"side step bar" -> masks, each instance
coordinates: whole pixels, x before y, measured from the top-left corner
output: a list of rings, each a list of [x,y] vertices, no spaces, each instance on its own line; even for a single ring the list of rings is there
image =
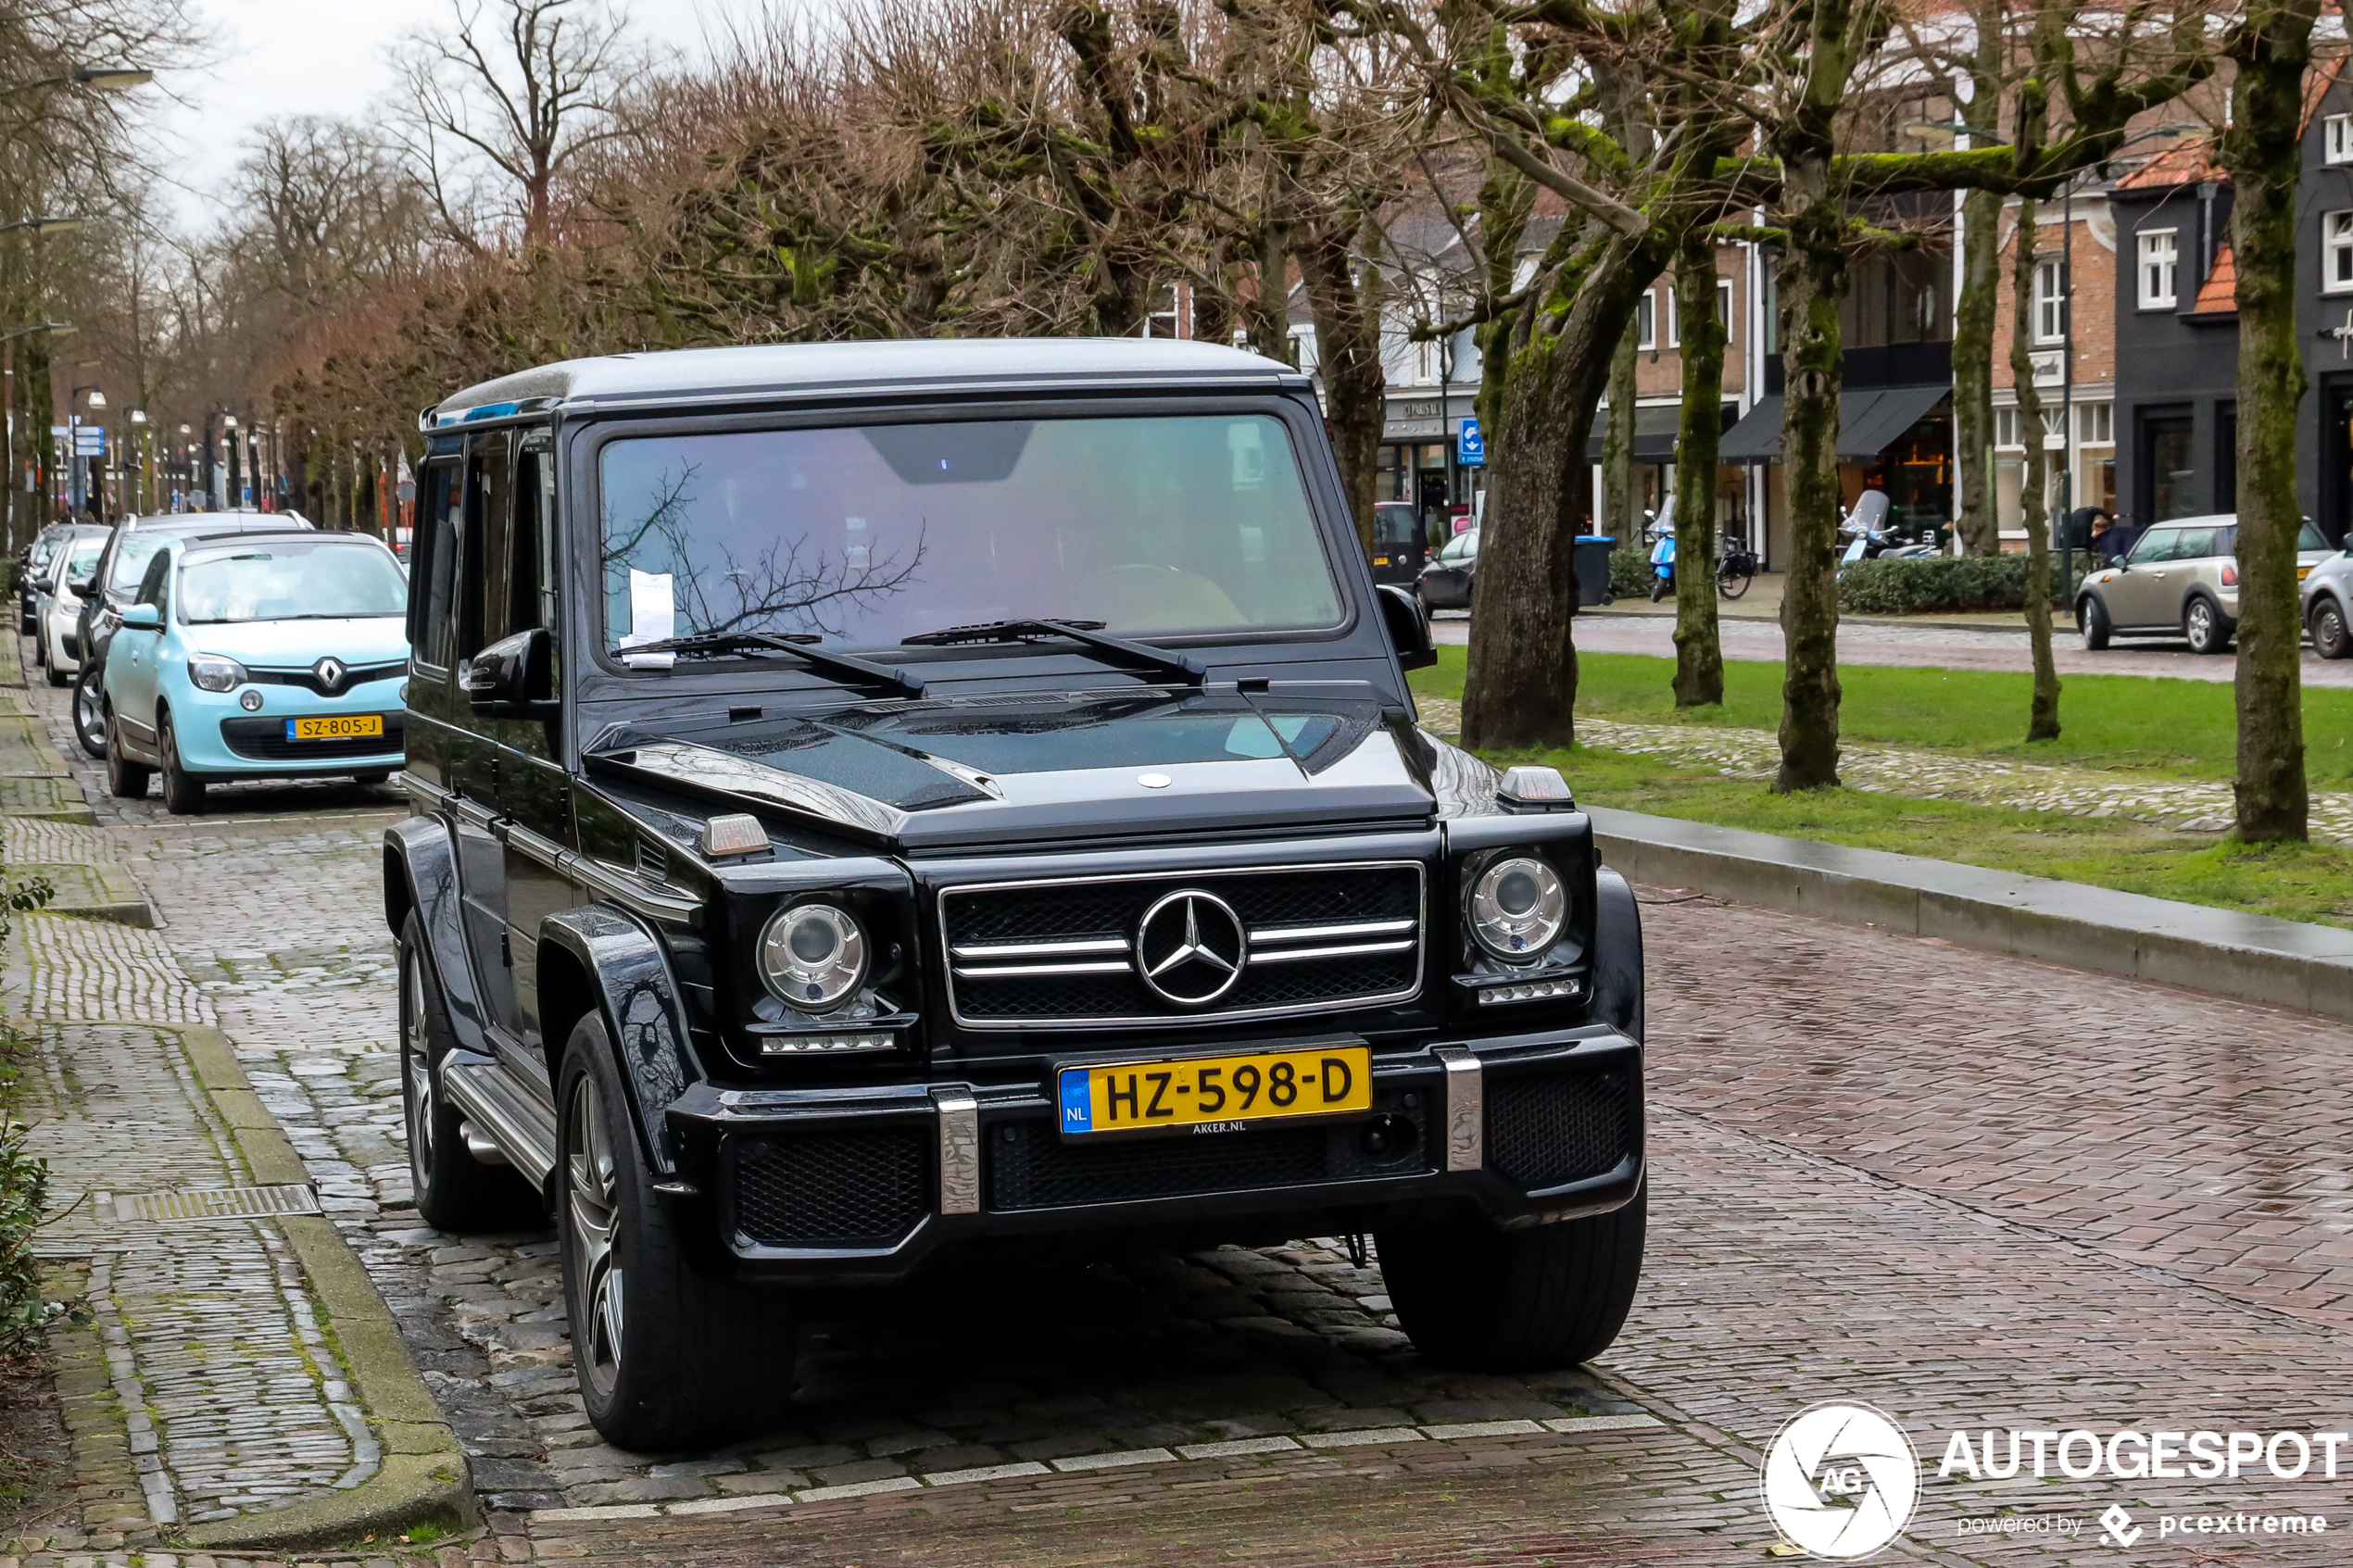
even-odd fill
[[[556,1161],[556,1129],[551,1110],[515,1088],[510,1078],[494,1061],[462,1060],[464,1053],[454,1052],[443,1061],[442,1077],[445,1089],[471,1122],[488,1134],[513,1164],[529,1180],[543,1186]]]

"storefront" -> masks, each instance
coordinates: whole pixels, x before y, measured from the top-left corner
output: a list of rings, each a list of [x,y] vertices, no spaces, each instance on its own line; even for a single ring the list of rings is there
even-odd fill
[[[1950,384],[1859,388],[1842,393],[1837,445],[1842,505],[1851,508],[1866,489],[1882,489],[1891,498],[1890,527],[1914,533],[1949,526],[1953,513],[1952,415]],[[1768,486],[1767,556],[1775,564],[1788,560],[1789,533],[1785,483],[1781,475],[1784,395],[1776,393],[1766,397],[1725,436],[1720,457],[1726,464],[1771,464]]]
[[[1412,503],[1429,529],[1429,537],[1442,540],[1452,532],[1443,520],[1453,507],[1475,507],[1486,482],[1483,465],[1463,463],[1454,440],[1465,420],[1476,418],[1474,387],[1420,388],[1393,391],[1389,395],[1375,496],[1381,501],[1403,500]]]

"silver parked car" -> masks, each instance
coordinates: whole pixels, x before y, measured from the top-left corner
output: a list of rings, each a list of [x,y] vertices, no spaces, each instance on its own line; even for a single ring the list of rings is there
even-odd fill
[[[2302,616],[2315,649],[2322,659],[2339,659],[2353,656],[2353,553],[2340,551],[2327,557],[2302,574],[2301,597]]]
[[[2170,520],[2148,528],[2119,565],[2092,574],[2079,587],[2075,602],[2075,621],[2086,649],[2104,649],[2115,634],[2181,635],[2196,654],[2219,654],[2228,648],[2239,617],[2239,579],[2235,553],[2235,513]],[[2334,551],[2308,519],[2298,539],[2298,577],[2304,577]]]

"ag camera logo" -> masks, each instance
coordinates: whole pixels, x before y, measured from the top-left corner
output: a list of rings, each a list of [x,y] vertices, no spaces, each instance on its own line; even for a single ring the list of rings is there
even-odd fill
[[[1804,1409],[1781,1427],[1768,1450],[1762,1472],[1763,1494],[1769,1514],[1786,1540],[1815,1558],[1857,1560],[1878,1552],[1902,1533],[1913,1514],[1919,1490],[1918,1456],[1906,1435],[1892,1419],[1871,1406],[1850,1402],[1823,1402]]]

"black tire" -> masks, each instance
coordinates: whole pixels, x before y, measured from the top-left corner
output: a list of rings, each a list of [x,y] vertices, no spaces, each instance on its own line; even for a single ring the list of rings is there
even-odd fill
[[[353,775],[354,781],[362,786],[375,786],[386,783],[390,777],[390,771],[385,770],[377,770]]]
[[[454,1042],[444,1000],[418,917],[412,911],[404,923],[398,947],[399,1022],[402,1055],[402,1091],[414,1204],[420,1215],[435,1229],[455,1235],[535,1226],[545,1213],[538,1193],[514,1170],[483,1164],[468,1151],[462,1132],[463,1117],[443,1090],[442,1065]]]
[[[1668,590],[1666,581],[1654,576],[1650,593],[1650,601],[1655,603],[1661,601]]]
[[[41,639],[42,646],[42,656],[40,662],[44,671],[48,684],[54,687],[63,687],[76,678],[74,673],[60,671],[56,659],[48,656],[46,636]]]
[[[1404,1330],[1424,1355],[1441,1364],[1494,1371],[1520,1371],[1565,1367],[1588,1361],[1608,1348],[1622,1328],[1639,1284],[1646,1227],[1646,1185],[1625,1206],[1604,1214],[1509,1232],[1493,1230],[1474,1219],[1449,1227],[1378,1234],[1379,1266]]]
[[[2076,617],[2077,629],[2083,646],[2087,651],[2100,651],[2108,648],[2112,634],[2112,626],[2103,603],[2096,596],[2086,595],[2078,600]]]
[[[69,707],[77,739],[86,755],[101,760],[107,755],[107,710],[104,693],[102,671],[86,670],[77,678]]]
[[[632,1451],[663,1451],[719,1445],[766,1431],[783,1418],[789,1397],[794,1334],[786,1296],[700,1271],[686,1258],[669,1207],[652,1189],[601,1016],[592,1011],[572,1032],[558,1081],[558,1165],[552,1178],[577,1381],[589,1421],[609,1443]]]
[[[2192,652],[2201,656],[2220,655],[2230,647],[2231,633],[2217,606],[2202,595],[2192,597],[2184,607],[2183,620],[2183,635]]]
[[[2334,660],[2353,656],[2353,629],[2349,629],[2345,607],[2331,595],[2323,593],[2317,598],[2310,613],[2309,625],[2314,647],[2321,658]]]
[[[147,795],[152,770],[146,766],[129,759],[120,746],[120,737],[113,733],[113,720],[110,713],[107,720],[109,730],[106,766],[108,793],[112,797],[120,799],[144,799]]]
[[[203,780],[187,772],[180,761],[173,725],[169,710],[159,713],[157,723],[157,753],[159,757],[163,798],[168,811],[176,816],[200,813],[205,808],[206,785]]]
[[[1729,572],[1718,575],[1718,585],[1720,596],[1727,600],[1736,600],[1743,596],[1751,585],[1752,578],[1748,572]]]

